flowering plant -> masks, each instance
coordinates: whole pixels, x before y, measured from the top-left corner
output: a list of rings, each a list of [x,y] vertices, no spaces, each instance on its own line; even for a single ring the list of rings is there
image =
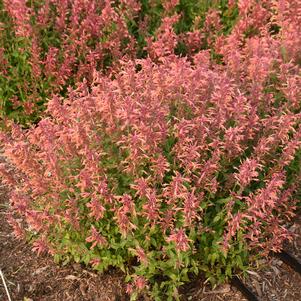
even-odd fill
[[[0,99],[1,119],[8,118],[27,125],[40,119],[48,98],[55,94],[66,96],[67,92],[70,87],[74,88],[77,82],[86,79],[89,85],[92,80],[93,69],[109,74],[117,72],[119,68],[119,59],[128,60],[145,57],[149,53],[154,59],[175,51],[179,54],[189,53],[198,49],[205,43],[201,38],[203,31],[199,29],[192,33],[193,27],[198,28],[199,19],[204,17],[209,5],[196,4],[190,0],[181,1],[175,0],[162,1],[112,0],[91,1],[81,0],[45,0],[41,1],[13,0],[0,0]],[[222,0],[210,5],[217,7]],[[223,5],[220,10],[225,11],[227,6]]]
[[[239,18],[230,34],[208,36],[213,51],[200,50],[186,58],[177,56],[166,46],[163,54],[160,48],[154,47],[153,57],[134,60],[119,60],[120,71],[109,77],[95,71],[89,85],[87,81],[79,82],[66,98],[55,96],[47,104],[48,116],[26,131],[13,124],[11,135],[2,134],[5,155],[14,170],[9,170],[4,163],[0,169],[4,181],[13,188],[10,198],[12,212],[9,221],[18,237],[30,237],[37,253],[48,252],[57,260],[85,262],[101,272],[111,266],[120,267],[127,275],[128,291],[134,300],[141,291],[148,290],[155,300],[179,298],[178,287],[202,271],[212,283],[222,282],[233,274],[248,267],[248,260],[281,249],[282,242],[291,236],[284,223],[294,215],[300,184],[301,139],[300,86],[300,54],[296,49],[300,45],[299,22],[300,1],[245,1],[238,2]],[[174,33],[162,34],[162,41],[174,41]],[[213,13],[206,27],[218,26]],[[171,19],[165,19],[164,28],[170,28]],[[157,41],[148,41],[156,45]]]
[[[89,81],[94,69],[104,70],[111,66],[113,62],[126,55],[130,56],[134,48],[134,41],[127,28],[126,19],[135,17],[139,9],[139,5],[135,0],[125,7],[125,0],[115,9],[113,1],[53,0],[37,1],[15,0],[0,0],[1,12],[0,19],[2,26],[0,33],[0,58],[4,63],[0,68],[3,90],[1,94],[3,116],[8,115],[19,122],[32,121],[38,120],[47,98],[57,93],[64,95],[69,86],[73,86],[79,80],[85,78]]]

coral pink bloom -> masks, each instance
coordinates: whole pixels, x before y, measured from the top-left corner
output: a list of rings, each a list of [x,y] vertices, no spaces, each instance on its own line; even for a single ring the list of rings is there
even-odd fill
[[[94,249],[97,245],[100,246],[105,246],[107,243],[106,239],[100,234],[99,233],[93,225],[91,228],[91,235],[85,239],[87,240],[85,241],[92,243],[90,249]]]
[[[179,251],[188,251],[190,248],[189,244],[190,240],[187,237],[183,229],[178,229],[180,230],[174,230],[172,234],[167,238],[167,242],[174,242],[176,247],[176,250]]]

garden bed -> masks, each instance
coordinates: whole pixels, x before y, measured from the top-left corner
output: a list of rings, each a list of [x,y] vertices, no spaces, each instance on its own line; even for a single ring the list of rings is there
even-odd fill
[[[11,296],[12,300],[21,301],[27,300],[42,301],[70,300],[74,301],[81,300],[110,301],[115,300],[124,301],[129,299],[125,291],[124,275],[120,271],[113,269],[102,275],[96,273],[78,264],[74,264],[63,267],[55,264],[50,256],[46,255],[36,256],[29,244],[23,241],[18,241],[13,237],[12,230],[6,220],[7,197],[5,190],[2,186],[0,200],[0,267],[5,277]],[[253,272],[245,282],[258,297],[260,301],[289,301],[301,300],[301,292],[299,288],[301,283],[301,277],[289,267],[277,259],[273,258],[268,263],[268,267],[256,273]],[[200,280],[186,286],[182,290],[182,300],[223,301],[242,301],[246,300],[236,288],[228,284],[224,285],[212,290]],[[289,250],[298,254],[296,247],[301,244],[301,230],[300,223],[298,220],[291,228],[298,234],[294,242]],[[6,296],[2,282],[0,288],[0,299],[4,301]]]
[[[0,267],[5,277],[11,296],[12,300],[17,301],[49,301],[63,300],[82,301],[111,301],[115,300],[124,301],[129,299],[125,291],[124,275],[120,272],[113,269],[102,275],[98,274],[87,269],[78,264],[74,264],[63,267],[55,264],[50,256],[46,255],[37,256],[31,249],[30,245],[23,241],[19,241],[14,238],[12,231],[6,220],[7,197],[5,189],[1,187],[0,204]],[[241,293],[229,285],[222,286],[213,291],[199,281],[185,288],[184,289],[182,300],[194,300],[215,301],[219,300],[230,301],[245,301]],[[0,288],[0,300],[6,301],[7,299],[2,282]],[[144,298],[141,300],[148,300]]]
[[[120,300],[145,301],[244,300],[242,296],[229,282],[239,289],[253,301],[301,300],[299,287],[301,282],[300,223],[291,221],[300,206],[301,162],[301,117],[300,36],[301,6],[298,0],[260,1],[255,0],[225,1],[166,0],[158,1],[126,0],[77,0],[0,0],[0,178],[2,182],[0,208],[0,276],[0,299],[19,300]],[[293,239],[292,231],[298,235],[294,243],[286,244]]]

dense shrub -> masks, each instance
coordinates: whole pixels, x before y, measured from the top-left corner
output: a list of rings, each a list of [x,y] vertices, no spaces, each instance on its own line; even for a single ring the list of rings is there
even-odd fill
[[[149,58],[119,61],[120,71],[108,76],[94,72],[90,84],[86,81],[81,82],[64,98],[57,96],[52,98],[47,105],[48,117],[43,118],[38,125],[25,131],[13,124],[11,135],[2,135],[5,156],[13,169],[9,170],[4,163],[0,168],[4,181],[13,188],[10,196],[11,214],[9,221],[17,236],[31,239],[37,253],[48,252],[57,260],[82,262],[102,271],[111,266],[119,267],[127,273],[128,291],[134,299],[140,291],[148,290],[157,301],[178,298],[178,287],[202,271],[212,283],[222,282],[236,272],[248,268],[249,260],[281,249],[282,241],[291,237],[284,224],[293,216],[298,198],[300,179],[301,114],[300,109],[300,13],[300,1],[244,1],[238,3],[239,19],[229,35],[215,35],[208,29],[207,43],[213,48],[192,53],[187,58],[176,56],[171,50],[174,46],[174,32],[166,30],[158,41],[149,41],[165,47],[151,47],[154,51]],[[216,14],[212,13],[205,23],[205,28],[219,27]],[[166,18],[165,28],[171,20]]]
[[[194,1],[190,0],[172,1],[146,1],[128,0],[118,1],[104,0],[100,1],[92,0],[88,1],[82,0],[37,0],[33,1],[21,0],[0,0],[0,21],[1,25],[0,34],[0,91],[2,118],[8,117],[24,124],[38,121],[45,106],[47,99],[58,93],[65,97],[69,86],[74,87],[76,83],[84,78],[91,84],[93,69],[108,73],[118,70],[120,59],[126,60],[145,57],[149,52],[154,59],[163,55],[174,51],[180,55],[185,55],[196,48],[206,47],[205,34],[208,30],[203,27],[205,20],[205,12],[211,7],[220,8],[220,13],[215,11],[216,16],[220,15],[226,29],[230,27],[235,19],[235,8],[229,10],[231,15],[225,15],[227,8],[227,1]],[[194,47],[188,47],[187,38]]]
[[[26,121],[26,115],[35,120],[39,118],[39,114],[36,110],[42,109],[47,97],[55,93],[65,94],[69,85],[73,86],[79,80],[85,77],[89,80],[95,68],[102,69],[109,67],[111,60],[116,60],[132,52],[133,40],[127,29],[126,16],[131,14],[135,15],[135,1],[132,1],[133,6],[129,6],[122,11],[120,7],[114,9],[109,1],[81,1],[57,0],[34,1],[4,0],[2,10],[3,27],[2,32],[2,56],[6,64],[1,66],[3,87],[1,94],[5,101],[2,105],[4,112],[20,122]]]

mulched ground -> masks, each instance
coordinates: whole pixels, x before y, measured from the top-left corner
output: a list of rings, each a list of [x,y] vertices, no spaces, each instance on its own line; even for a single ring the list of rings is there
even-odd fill
[[[245,278],[245,282],[252,290],[258,297],[260,301],[283,301],[290,300],[294,301],[301,300],[301,292],[300,288],[301,282],[301,276],[285,264],[280,260],[276,258],[273,258],[268,261],[264,263],[266,267],[257,272],[252,272],[246,280]]]
[[[276,257],[272,257],[268,259],[263,259],[261,264],[265,267],[256,272],[252,272],[244,282],[254,291],[261,301],[272,301],[301,300],[301,275],[297,273],[291,268]],[[290,231],[294,233],[295,236],[293,241],[284,244],[284,249],[301,262],[301,212],[298,213],[292,224],[288,227]]]
[[[286,244],[285,249],[301,261],[301,211],[300,211],[297,217],[294,221],[294,222],[290,227],[289,229],[296,235],[296,239],[295,239],[290,243]]]
[[[78,264],[69,265],[63,267],[55,264],[50,256],[38,256],[31,251],[31,246],[24,242],[17,241],[13,236],[10,226],[6,223],[7,201],[5,188],[0,189],[0,268],[4,274],[11,297],[13,301],[120,301],[130,300],[125,291],[124,275],[119,271],[113,269],[102,275],[96,273]],[[265,263],[268,267],[257,272],[252,272],[244,282],[259,296],[261,301],[294,301],[301,300],[301,276],[293,271],[278,259],[272,259]],[[200,280],[186,286],[183,290],[182,301],[247,301],[236,288],[228,284],[218,287],[213,291]],[[3,286],[0,279],[0,301],[8,300]],[[301,245],[301,236],[289,247],[293,250]],[[301,232],[301,225],[294,224],[297,233]],[[150,301],[145,296],[141,301]],[[301,251],[295,251],[299,256]]]

